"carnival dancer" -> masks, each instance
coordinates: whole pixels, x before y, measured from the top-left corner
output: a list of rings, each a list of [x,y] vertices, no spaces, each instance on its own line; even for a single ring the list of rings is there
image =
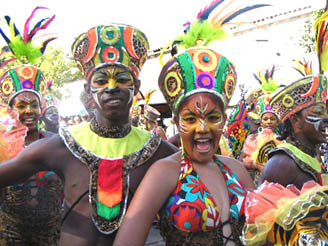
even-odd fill
[[[79,36],[72,46],[72,53],[87,82],[87,92],[91,93],[95,102],[95,118],[91,121],[67,128],[60,128],[59,134],[48,139],[44,139],[26,148],[14,159],[0,165],[0,185],[5,186],[40,170],[55,170],[64,177],[65,197],[64,211],[61,230],[60,245],[111,245],[115,237],[116,231],[120,226],[131,198],[149,166],[155,161],[176,152],[176,148],[162,140],[158,136],[131,126],[129,119],[129,113],[133,96],[137,93],[140,86],[138,75],[147,57],[148,43],[146,36],[138,29],[129,25],[121,24],[110,24],[93,27]]]
[[[0,213],[0,245],[32,245],[57,246],[59,241],[63,187],[61,179],[52,171],[45,171],[38,169],[33,173],[27,172],[24,176],[14,172],[9,174],[14,181],[10,183],[11,185],[4,188]],[[24,34],[21,35],[10,17],[5,17],[12,34],[10,40],[1,29],[1,34],[5,39],[14,55],[25,64],[11,67],[1,71],[0,86],[0,94],[3,100],[12,108],[18,112],[20,122],[26,126],[27,130],[24,142],[24,146],[28,146],[38,140],[50,137],[52,133],[46,131],[40,130],[41,108],[41,97],[47,93],[47,89],[46,80],[39,68],[27,63],[36,61],[44,52],[46,45],[40,48],[33,46],[32,39],[39,27],[43,29],[50,24],[54,17],[41,20],[31,31],[27,28],[29,23],[35,12],[43,7],[35,8],[25,24]],[[16,169],[23,170],[24,166],[17,163]],[[50,38],[43,43],[46,44],[54,38]]]
[[[301,189],[304,183],[310,180],[314,180],[319,183],[323,184],[324,179],[322,175],[326,171],[317,158],[320,145],[326,141],[326,130],[328,119],[326,106],[327,92],[327,78],[323,75],[311,75],[300,79],[287,86],[271,99],[270,105],[279,117],[282,123],[281,135],[281,139],[287,142],[278,146],[269,153],[269,159],[262,173],[261,183],[266,180],[270,182],[275,182],[285,186],[293,183],[297,188]]]
[[[254,75],[261,85],[261,90],[263,91],[263,95],[258,98],[253,112],[247,113],[254,119],[259,119],[260,125],[256,133],[248,135],[244,143],[242,152],[239,158],[245,165],[254,181],[255,185],[257,185],[260,179],[262,171],[268,159],[268,152],[283,142],[277,139],[279,135],[278,128],[279,120],[277,114],[270,108],[269,102],[272,95],[279,87],[277,83],[272,79],[275,71],[275,65],[272,69],[258,72],[258,74]]]
[[[144,111],[143,115],[144,121],[143,123],[146,130],[149,131],[154,132],[161,137],[161,138],[166,140],[167,138],[165,132],[165,130],[160,126],[158,124],[157,120],[160,116],[160,112],[156,109],[153,107],[149,105],[150,99],[152,95],[152,94],[156,92],[156,90],[149,90],[144,97],[144,103],[145,101],[144,107]]]
[[[159,224],[161,233],[167,245],[241,245],[239,239],[243,223],[244,203],[247,190],[254,188],[254,184],[242,163],[229,157],[217,155],[220,140],[226,120],[226,110],[235,88],[237,76],[234,66],[227,58],[213,50],[206,47],[193,47],[200,43],[205,44],[212,40],[209,22],[203,20],[192,24],[184,36],[179,41],[187,49],[169,60],[163,67],[159,76],[159,87],[172,111],[176,125],[178,125],[181,138],[181,151],[157,162],[150,168],[138,189],[120,229],[114,245],[143,245],[154,217],[158,212],[160,216]],[[217,21],[225,24],[224,18],[231,19],[229,15]],[[201,32],[203,25],[207,27],[206,32]],[[208,17],[208,7],[204,11]],[[185,43],[188,38],[189,44]]]

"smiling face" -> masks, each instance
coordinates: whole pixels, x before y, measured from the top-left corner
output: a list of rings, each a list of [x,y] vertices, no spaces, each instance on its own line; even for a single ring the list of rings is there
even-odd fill
[[[37,129],[38,123],[40,119],[41,115],[41,108],[39,98],[34,93],[30,92],[22,92],[15,96],[12,103],[12,107],[19,113],[19,119],[28,129],[29,130],[33,130]]]
[[[44,112],[43,116],[43,120],[45,124],[52,125],[58,125],[59,123],[59,114],[58,110],[56,106],[49,106]]]
[[[186,100],[180,108],[178,122],[180,134],[185,152],[191,160],[198,163],[202,163],[210,161],[215,153],[217,152],[219,146],[219,142],[223,129],[226,117],[225,117],[221,103],[216,99],[207,93],[197,93]]]
[[[275,114],[270,112],[267,112],[262,115],[260,123],[261,127],[265,128],[266,129],[270,129],[273,133],[277,127],[279,123],[277,116]]]
[[[124,121],[129,121],[129,110],[131,106],[133,97],[139,89],[139,81],[135,81],[131,73],[128,69],[119,66],[111,65],[99,69],[93,74],[91,78],[90,85],[91,92],[96,103],[96,107],[103,117],[114,120],[124,119]]]

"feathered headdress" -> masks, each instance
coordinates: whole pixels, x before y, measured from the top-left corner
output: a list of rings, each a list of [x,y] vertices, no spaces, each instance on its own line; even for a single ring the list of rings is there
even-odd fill
[[[44,18],[37,22],[30,31],[29,24],[37,10],[42,9],[48,9],[45,7],[36,7],[26,21],[24,27],[24,31],[22,35],[17,28],[12,19],[8,16],[4,17],[6,22],[9,27],[10,33],[10,39],[0,27],[0,33],[7,43],[11,50],[17,58],[23,63],[27,63],[36,64],[37,60],[44,52],[49,42],[57,38],[55,37],[51,37],[44,40],[40,45],[36,46],[33,43],[35,36],[38,31],[46,29],[50,23],[54,20],[55,16]]]
[[[306,61],[303,57],[303,61],[302,61],[295,59],[293,60],[296,64],[298,66],[293,68],[300,73],[305,77],[306,76],[311,75],[313,74],[312,65],[312,61]]]
[[[149,104],[149,102],[151,98],[151,96],[157,91],[155,90],[151,89],[145,94],[144,98],[144,102],[145,104]]]
[[[238,25],[246,23],[244,22],[232,22],[236,17],[251,10],[262,7],[271,5],[267,4],[256,4],[251,6],[243,7],[231,7],[234,1],[217,0],[213,0],[210,4],[201,10],[199,12],[196,19],[193,23],[188,22],[185,24],[186,28],[184,31],[184,34],[179,36],[162,50],[162,53],[159,58],[162,66],[163,66],[161,59],[165,50],[170,46],[173,46],[177,44],[182,47],[186,48],[186,49],[200,44],[204,46],[208,45],[213,41],[225,38],[227,35],[226,28],[230,25]],[[213,17],[209,17],[213,10],[222,4],[225,3],[225,4]],[[234,9],[227,10],[229,7]]]
[[[328,71],[328,47],[327,43],[328,35],[327,29],[328,21],[327,23],[328,15],[328,11],[325,11],[322,16],[317,19],[314,24],[315,38],[315,49],[318,57],[320,73],[322,74],[324,71]]]
[[[256,80],[259,82],[264,93],[268,94],[272,93],[278,89],[279,87],[275,81],[273,79],[273,75],[276,69],[274,65],[273,65],[272,69],[267,69],[264,71],[260,70],[257,74],[253,74]]]

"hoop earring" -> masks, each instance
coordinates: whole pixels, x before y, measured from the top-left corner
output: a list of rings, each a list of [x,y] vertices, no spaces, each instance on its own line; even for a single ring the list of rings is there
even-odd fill
[[[259,126],[257,130],[259,134],[261,131],[262,133],[263,128],[264,127]]]

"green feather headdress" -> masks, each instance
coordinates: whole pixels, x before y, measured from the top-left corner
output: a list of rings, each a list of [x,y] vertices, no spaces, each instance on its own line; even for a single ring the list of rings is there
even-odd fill
[[[44,7],[36,7],[26,21],[24,25],[24,31],[22,36],[13,21],[9,16],[5,16],[5,21],[9,28],[10,38],[9,38],[0,27],[0,33],[1,35],[7,43],[14,55],[18,59],[23,63],[28,63],[33,64],[37,63],[38,58],[40,58],[44,52],[48,43],[57,37],[51,37],[44,40],[41,44],[36,46],[32,43],[35,38],[35,36],[38,31],[46,29],[50,23],[54,20],[55,16],[44,18],[37,22],[30,31],[29,26],[30,22],[34,15],[37,10],[42,9],[48,9]]]

